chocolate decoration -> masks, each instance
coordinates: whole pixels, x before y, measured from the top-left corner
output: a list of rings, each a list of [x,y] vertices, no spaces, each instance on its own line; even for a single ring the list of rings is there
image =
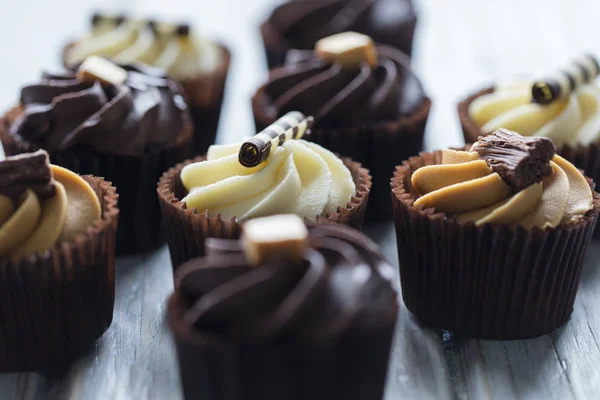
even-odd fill
[[[0,162],[0,194],[5,195],[16,201],[25,190],[30,189],[36,194],[39,199],[45,199],[54,196],[56,189],[50,168],[48,155],[45,151],[39,150],[37,152],[8,157]]]
[[[516,192],[520,191],[534,183],[540,182],[543,178],[552,175],[552,168],[550,163],[556,152],[555,146],[550,139],[539,137],[523,137],[516,132],[500,128],[491,134],[484,136],[480,136],[478,141],[472,146],[471,151],[476,151],[483,160]]]
[[[597,77],[600,73],[600,66],[596,58],[589,53],[579,59],[572,61],[568,67],[560,70],[545,79],[534,82],[532,86],[532,101],[540,104],[547,105],[560,98],[568,95],[578,88],[582,84],[588,83]]]
[[[267,160],[268,156],[279,146],[283,145],[286,140],[295,139],[299,139],[310,132],[313,120],[312,116],[306,117],[300,112],[294,111],[288,113],[269,126],[264,130],[245,142],[241,145],[238,158],[241,165],[248,168],[254,167]]]
[[[190,31],[191,31],[190,25],[186,23],[181,23],[183,24],[178,24],[175,29],[174,34],[178,36],[186,37],[190,35]]]

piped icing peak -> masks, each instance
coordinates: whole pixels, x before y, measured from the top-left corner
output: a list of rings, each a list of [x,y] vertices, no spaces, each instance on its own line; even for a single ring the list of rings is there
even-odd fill
[[[341,225],[309,227],[306,243],[295,262],[288,257],[273,257],[258,265],[248,266],[240,241],[213,239],[207,240],[207,257],[192,260],[181,266],[176,273],[176,287],[188,306],[182,321],[202,334],[208,334],[236,342],[259,342],[267,340],[289,340],[293,342],[330,342],[342,337],[354,336],[394,325],[397,311],[397,295],[391,282],[394,275],[391,265],[381,257],[375,244],[358,232]],[[260,223],[260,218],[251,222]]]
[[[308,129],[310,118],[305,118],[303,114],[295,112],[288,114],[248,141],[230,145],[214,145],[209,148],[206,160],[187,165],[181,170],[180,179],[188,194],[183,200],[188,208],[200,211],[208,210],[209,215],[220,215],[225,219],[236,217],[240,220],[283,213],[290,213],[311,219],[346,206],[356,192],[356,187],[350,171],[337,156],[319,145],[298,138]],[[253,149],[251,156],[244,154]],[[255,146],[248,151],[248,144]]]
[[[584,176],[570,163],[554,153],[554,145],[546,138],[524,138],[509,130],[501,129],[475,143],[470,151],[443,150],[441,164],[422,167],[415,171],[411,179],[412,185],[420,195],[413,205],[445,213],[463,222],[473,222],[479,226],[486,224],[520,226],[530,229],[536,227],[543,229],[556,227],[562,222],[566,223],[580,218],[592,208],[592,191]]]

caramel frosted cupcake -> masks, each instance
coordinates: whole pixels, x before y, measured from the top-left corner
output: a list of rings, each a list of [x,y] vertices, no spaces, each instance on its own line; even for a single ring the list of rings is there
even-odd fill
[[[64,49],[63,60],[67,67],[81,62],[91,54],[111,59],[118,63],[125,64],[140,62],[162,69],[183,86],[190,108],[195,130],[192,146],[192,155],[199,155],[205,153],[208,147],[215,142],[223,99],[225,85],[230,63],[230,52],[226,47],[212,41],[193,35],[190,26],[184,23],[177,24],[132,18],[122,15],[111,16],[97,13],[92,18],[89,32],[78,40],[71,43]]]
[[[424,93],[420,83],[411,70],[408,57],[401,52],[390,47],[381,45],[375,46],[369,37],[351,31],[318,41],[315,51],[290,51],[285,65],[270,72],[268,82],[259,88],[252,100],[255,121],[258,129],[262,129],[280,116],[291,110],[297,110],[316,117],[312,133],[308,138],[334,152],[360,162],[370,170],[374,183],[367,218],[387,218],[391,216],[391,206],[389,196],[389,179],[395,166],[403,160],[418,153],[422,148],[424,132],[431,103]]]
[[[58,74],[43,74],[40,82],[24,87],[21,92],[20,104],[7,113],[0,121],[0,136],[8,156],[43,149],[49,152],[52,162],[82,174],[91,174],[104,177],[119,188],[121,212],[117,246],[119,252],[145,251],[157,247],[163,240],[160,230],[160,213],[155,193],[156,181],[164,170],[189,157],[192,129],[188,109],[180,86],[156,69],[140,65],[132,66],[118,66],[100,58],[90,57],[76,70],[71,70]]]
[[[116,189],[101,178],[89,176],[80,177],[69,170],[49,164],[47,152],[38,152],[11,157],[0,161],[0,297],[0,341],[2,348],[0,355],[0,372],[43,369],[68,362],[85,350],[109,327],[113,317],[115,240],[118,213]]]
[[[548,333],[567,321],[572,311],[584,257],[600,212],[600,196],[592,190],[594,183],[585,177],[569,162],[556,154],[551,140],[544,138],[526,138],[506,129],[500,129],[476,142],[470,151],[445,150],[413,157],[397,168],[392,179],[392,188],[403,298],[406,305],[416,316],[437,327],[476,337],[503,339],[516,339],[536,336]]]
[[[347,31],[355,31],[371,36],[375,41],[395,47],[410,55],[412,50],[413,37],[417,20],[411,0],[330,0],[326,1],[310,0],[291,0],[275,8],[268,18],[261,26],[261,33],[269,67],[269,69],[284,63],[287,51],[291,49],[312,49],[317,41],[324,37]]]
[[[173,267],[177,268],[181,263],[204,254],[204,241],[206,237],[229,238],[233,239],[239,237],[240,227],[239,222],[247,219],[283,213],[292,213],[313,221],[341,223],[357,228],[362,226],[371,184],[371,175],[358,163],[346,158],[341,159],[329,151],[316,144],[302,140],[303,135],[310,132],[311,117],[305,118],[300,112],[290,112],[262,132],[243,143],[211,146],[206,156],[187,161],[174,167],[165,173],[158,184],[158,195],[167,230],[167,235]]]
[[[396,292],[391,281],[394,275],[390,264],[382,258],[376,245],[358,231],[339,225],[322,225],[307,229],[300,218],[294,215],[277,215],[246,222],[242,241],[211,239],[206,242],[208,256],[188,261],[176,273],[175,293],[170,297],[168,305],[168,321],[175,338],[185,399],[229,400],[258,399],[327,399],[370,400],[382,398],[383,394],[390,350],[398,309]]]
[[[563,69],[552,74],[541,74],[530,79],[508,83],[484,89],[461,102],[458,109],[466,143],[476,142],[478,136],[488,134],[500,127],[516,130],[525,136],[549,137],[555,144],[559,154],[581,169],[597,183],[600,179],[600,89],[595,81],[600,71],[596,58],[589,54],[576,59]]]

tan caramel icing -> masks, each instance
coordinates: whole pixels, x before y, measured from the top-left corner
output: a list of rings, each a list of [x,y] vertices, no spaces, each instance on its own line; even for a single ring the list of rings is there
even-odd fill
[[[493,172],[475,152],[444,150],[442,154],[442,164],[426,166],[419,169],[412,176],[411,183],[420,196],[413,205],[429,208],[455,216],[462,222],[474,222],[478,227],[485,224],[506,225],[521,225],[527,228],[538,227],[543,229],[558,226],[561,222],[579,218],[592,208],[592,192],[584,176],[571,164],[556,154],[551,162],[552,175],[514,194],[498,174]]]

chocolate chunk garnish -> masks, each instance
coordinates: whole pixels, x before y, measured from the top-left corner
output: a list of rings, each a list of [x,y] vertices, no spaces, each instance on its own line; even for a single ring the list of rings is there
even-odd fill
[[[476,151],[483,160],[516,192],[521,190],[535,183],[552,174],[552,168],[550,163],[556,152],[555,146],[550,139],[539,137],[524,137],[516,132],[500,128],[491,134],[479,138],[471,150]]]
[[[23,192],[29,189],[33,190],[39,199],[45,199],[54,196],[56,188],[51,173],[48,155],[45,151],[41,150],[34,153],[28,153],[7,158],[4,160],[0,161],[0,194],[7,196],[16,201]]]

